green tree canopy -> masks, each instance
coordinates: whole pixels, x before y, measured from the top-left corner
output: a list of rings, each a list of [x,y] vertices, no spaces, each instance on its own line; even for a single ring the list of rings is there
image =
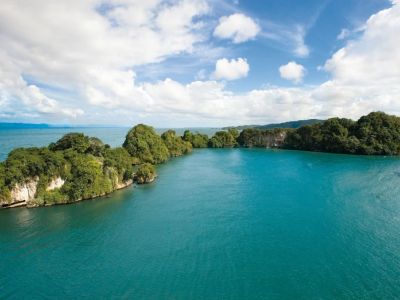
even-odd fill
[[[161,137],[164,143],[168,149],[171,157],[175,157],[183,155],[191,152],[192,150],[192,145],[190,142],[184,141],[181,137],[177,136],[176,137],[176,132],[173,130],[168,130],[161,135]]]
[[[119,148],[105,149],[104,154],[104,166],[114,168],[121,177],[118,179],[125,181],[133,178],[132,158],[131,157],[126,149],[121,147],[117,147]]]
[[[381,112],[374,112],[362,117],[356,122],[348,119],[333,118],[319,124],[305,126],[290,132],[285,142],[285,148],[315,151],[319,151],[339,153],[351,153],[373,155],[400,155],[400,118],[395,116],[391,116]]]
[[[123,147],[128,151],[130,155],[137,158],[142,162],[146,162],[154,164],[158,164],[166,161],[170,156],[168,149],[159,135],[155,132],[154,128],[143,124],[139,124],[134,127],[129,131],[123,144]]]
[[[208,146],[211,148],[228,148],[235,147],[237,144],[236,139],[232,134],[231,132],[227,131],[219,131],[214,134],[214,135],[209,141]]]
[[[65,135],[55,143],[50,144],[49,146],[50,150],[57,151],[57,150],[61,150],[72,149],[79,153],[85,153],[91,144],[91,142],[89,138],[82,133],[69,133]]]
[[[135,178],[137,183],[141,184],[148,183],[152,182],[155,178],[157,176],[156,171],[154,166],[148,163],[144,163],[139,166],[135,174]]]
[[[197,132],[195,133],[190,132],[192,131],[186,130],[185,131],[182,138],[183,140],[191,143],[194,149],[195,148],[207,148],[209,139],[207,135],[205,134],[201,134]]]

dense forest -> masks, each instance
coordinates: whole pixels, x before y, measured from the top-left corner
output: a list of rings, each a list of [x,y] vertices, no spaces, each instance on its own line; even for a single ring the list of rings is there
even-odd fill
[[[283,147],[291,149],[339,153],[359,154],[368,155],[400,155],[400,117],[388,115],[382,112],[373,112],[365,116],[361,117],[358,121],[353,121],[349,119],[333,118],[317,124],[304,126],[293,131],[288,131]]]
[[[127,134],[122,147],[112,148],[97,138],[85,136],[81,133],[69,133],[47,147],[35,148],[17,148],[10,152],[6,160],[0,163],[0,207],[22,202],[27,205],[34,206],[68,203],[103,195],[128,185],[135,181],[140,184],[152,182],[156,176],[155,165],[165,162],[171,158],[187,154],[194,148],[222,148],[245,147],[279,148],[299,150],[370,155],[400,155],[400,118],[380,112],[374,112],[355,121],[348,119],[332,118],[322,122],[304,126],[297,129],[278,128],[270,129],[246,128],[240,132],[234,128],[218,131],[210,138],[206,135],[186,130],[182,137],[176,135],[175,131],[169,130],[159,136],[152,127],[141,124],[135,126]],[[22,189],[31,194],[28,199],[20,200],[18,192]]]
[[[0,163],[0,206],[6,207],[20,201],[29,206],[39,206],[74,202],[107,194],[115,190],[131,184],[134,180],[139,184],[152,182],[157,175],[153,164],[163,163],[170,158],[186,154],[192,151],[192,144],[177,135],[171,129],[159,136],[152,127],[140,124],[131,129],[128,133],[122,147],[112,148],[97,138],[85,136],[81,133],[68,133],[55,143],[51,143],[48,147],[34,148],[17,148],[10,152],[6,160]],[[35,195],[24,195],[31,192]],[[57,182],[60,186],[55,186]]]

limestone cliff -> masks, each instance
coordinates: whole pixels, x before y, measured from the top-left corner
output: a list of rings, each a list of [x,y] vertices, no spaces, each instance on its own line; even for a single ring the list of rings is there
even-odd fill
[[[46,191],[50,191],[54,190],[58,188],[60,188],[64,185],[65,181],[60,177],[55,177],[57,178],[53,178],[46,189]]]
[[[2,203],[2,205],[6,204],[10,207],[21,206],[26,205],[26,204],[34,199],[37,191],[37,186],[39,181],[39,177],[33,177],[35,178],[30,178],[26,180],[26,181],[22,183],[18,183],[10,190],[11,198],[8,203]]]
[[[37,202],[37,193],[39,181],[39,177],[28,178],[25,182],[15,184],[10,193],[11,198],[6,201],[0,201],[0,207],[5,207],[10,208],[24,206],[30,207],[34,207],[44,205]],[[53,191],[60,188],[65,184],[65,180],[60,177],[56,177],[51,180],[46,188],[46,191]],[[118,181],[118,178],[116,182],[113,190],[117,190],[125,188],[133,184],[133,179],[125,181]],[[108,193],[102,193],[102,194],[91,197],[93,198],[103,196]],[[84,199],[77,199],[73,202],[79,201]]]
[[[248,128],[243,130],[238,138],[238,142],[240,146],[246,147],[279,148],[284,145],[287,134],[288,131],[283,129],[264,130],[252,128]]]

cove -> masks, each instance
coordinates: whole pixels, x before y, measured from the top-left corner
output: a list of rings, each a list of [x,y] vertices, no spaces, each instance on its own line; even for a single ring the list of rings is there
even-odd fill
[[[203,149],[186,156],[172,160],[158,167],[159,178],[156,183],[115,192],[111,196],[68,205],[30,209],[22,208],[0,211],[0,250],[2,254],[0,269],[0,298],[89,298],[190,299],[387,299],[396,298],[400,293],[398,282],[400,275],[400,159],[393,157],[372,157],[258,149]]]

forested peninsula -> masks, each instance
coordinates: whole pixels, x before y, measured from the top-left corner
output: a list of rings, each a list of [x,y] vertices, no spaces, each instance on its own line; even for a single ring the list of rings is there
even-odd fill
[[[268,129],[247,128],[240,131],[234,128],[218,131],[210,138],[206,134],[194,133],[186,130],[182,136],[177,136],[174,130],[168,130],[159,136],[152,127],[141,124],[135,126],[128,132],[122,147],[113,148],[94,137],[88,137],[81,133],[69,133],[56,142],[42,148],[17,148],[10,152],[6,160],[0,163],[0,208],[24,206],[32,207],[71,203],[105,195],[134,183],[143,184],[153,182],[157,175],[154,165],[163,163],[174,157],[182,156],[191,152],[193,148],[222,148],[245,147],[276,148],[350,154],[375,155],[400,155],[400,118],[380,112],[373,112],[357,121],[341,118],[333,118],[315,124],[303,126],[297,129],[280,128]]]

